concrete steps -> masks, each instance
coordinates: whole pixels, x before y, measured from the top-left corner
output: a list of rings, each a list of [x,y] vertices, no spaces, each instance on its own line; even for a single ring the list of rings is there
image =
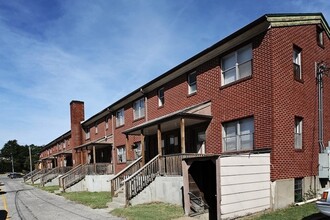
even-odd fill
[[[117,208],[124,208],[126,205],[126,197],[124,192],[124,188],[123,187],[119,189],[114,197],[113,197],[111,202],[107,203],[108,207],[109,210],[111,211]]]

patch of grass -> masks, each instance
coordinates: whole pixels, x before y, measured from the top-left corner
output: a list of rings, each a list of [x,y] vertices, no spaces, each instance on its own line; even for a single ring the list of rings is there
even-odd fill
[[[241,219],[248,220],[276,220],[280,219],[291,220],[300,220],[305,218],[312,219],[314,219],[311,217],[316,217],[320,216],[322,217],[323,215],[319,213],[319,211],[316,207],[315,203],[310,203],[300,206],[294,206],[268,213],[262,214],[256,216],[252,216],[243,218]]]
[[[182,207],[170,204],[162,203],[149,203],[151,204],[146,204],[133,206],[126,208],[113,210],[111,213],[119,217],[124,217],[128,219],[129,220],[155,220],[153,219],[162,220],[167,220],[182,217],[184,214]]]
[[[59,186],[57,185],[53,185],[55,186],[49,186],[39,187],[39,188],[48,192],[53,193],[57,190],[59,190]]]
[[[107,208],[107,202],[111,201],[111,193],[109,192],[70,192],[66,193],[62,193],[61,195],[65,197],[65,198],[69,200],[74,201],[81,204],[86,205],[94,209],[101,208]]]

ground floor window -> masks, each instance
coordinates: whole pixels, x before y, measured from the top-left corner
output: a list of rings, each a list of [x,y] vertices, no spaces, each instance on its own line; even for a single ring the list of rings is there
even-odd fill
[[[254,125],[254,121],[253,117],[249,117],[251,118],[247,118],[229,122],[223,124],[223,151],[228,152],[226,151],[231,151],[252,150],[253,148],[253,143]]]
[[[118,147],[117,150],[117,159],[118,163],[125,163],[126,161],[126,151],[125,147]]]
[[[303,200],[302,184],[302,178],[296,178],[294,181],[294,201],[297,202],[302,202]]]

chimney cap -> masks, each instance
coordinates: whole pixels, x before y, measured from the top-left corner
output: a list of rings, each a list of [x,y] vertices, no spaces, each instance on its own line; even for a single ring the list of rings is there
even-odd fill
[[[72,104],[84,104],[84,102],[82,101],[77,100],[73,100],[70,102],[70,106]]]

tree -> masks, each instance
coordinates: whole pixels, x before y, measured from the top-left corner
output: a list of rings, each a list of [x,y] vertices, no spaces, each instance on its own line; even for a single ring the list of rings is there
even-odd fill
[[[29,171],[30,169],[29,148],[30,146],[31,148],[31,152],[32,164],[36,163],[38,161],[38,157],[41,149],[41,147],[33,145],[25,145],[23,146],[18,144],[16,140],[10,140],[5,144],[1,150],[0,157],[0,168],[1,166],[0,172],[10,172],[11,170],[11,157],[13,157],[15,171],[18,172]]]

